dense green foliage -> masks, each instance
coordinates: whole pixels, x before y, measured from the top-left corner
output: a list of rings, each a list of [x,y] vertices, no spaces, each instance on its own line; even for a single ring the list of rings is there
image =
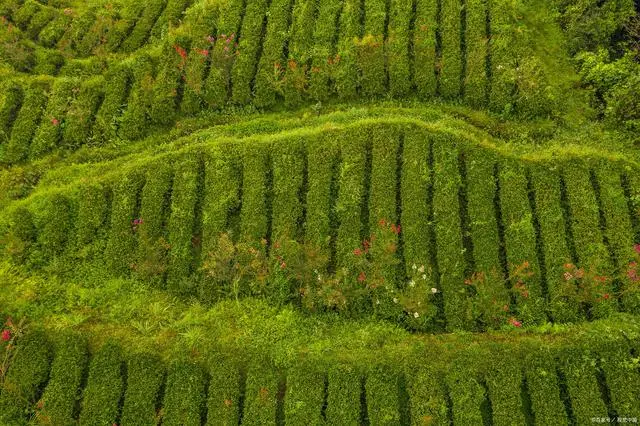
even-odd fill
[[[640,21],[637,0],[191,0],[0,0],[0,323],[0,423],[55,425],[541,425],[628,421],[638,416],[640,312],[640,162],[637,131],[640,127]]]

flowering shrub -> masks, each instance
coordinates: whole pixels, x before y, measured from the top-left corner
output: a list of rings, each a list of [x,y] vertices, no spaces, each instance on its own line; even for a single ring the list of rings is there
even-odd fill
[[[597,266],[593,265],[586,270],[571,263],[566,263],[563,268],[563,279],[560,284],[558,291],[558,297],[562,303],[557,306],[562,306],[575,304],[581,307],[587,312],[598,309],[598,306],[607,303],[613,296],[608,289],[610,289],[611,277],[599,274]]]
[[[4,355],[2,358],[0,366],[0,390],[4,387],[5,378],[9,367],[15,357],[16,353],[15,349],[16,347],[15,342],[24,334],[25,324],[23,318],[18,324],[14,323],[11,317],[8,317],[0,334],[0,348],[3,348]]]

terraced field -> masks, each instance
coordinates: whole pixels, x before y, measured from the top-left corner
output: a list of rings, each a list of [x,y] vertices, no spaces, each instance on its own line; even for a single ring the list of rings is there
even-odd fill
[[[582,425],[604,422],[632,422],[640,416],[640,270],[640,157],[632,136],[594,116],[567,51],[560,2],[489,0],[168,0],[148,1],[0,0],[0,321],[0,425],[216,425],[220,424],[407,425]]]

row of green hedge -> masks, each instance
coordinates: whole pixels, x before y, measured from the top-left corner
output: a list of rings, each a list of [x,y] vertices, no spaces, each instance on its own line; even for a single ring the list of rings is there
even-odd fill
[[[212,424],[292,424],[325,423],[335,425],[367,423],[388,425],[459,424],[587,424],[595,417],[633,417],[640,407],[637,397],[639,371],[633,360],[633,350],[637,350],[638,344],[617,333],[605,338],[592,334],[559,344],[550,345],[536,340],[506,343],[487,340],[480,344],[459,344],[440,350],[435,348],[415,351],[416,359],[368,361],[364,364],[335,363],[328,367],[307,361],[297,362],[286,368],[278,368],[259,357],[245,365],[223,355],[214,354],[198,362],[185,359],[164,362],[156,355],[149,353],[126,354],[114,341],[108,342],[90,354],[84,336],[68,332],[50,335],[35,330],[20,338],[0,393],[0,419],[5,424],[23,424],[29,419],[59,425],[86,424],[153,425],[158,423],[188,425]]]
[[[285,137],[207,145],[177,155],[167,154],[103,181],[85,182],[73,190],[35,198],[33,203],[22,204],[33,211],[36,232],[21,228],[20,210],[7,220],[11,226],[9,240],[24,243],[26,256],[17,256],[17,262],[42,266],[61,256],[75,262],[103,260],[116,276],[137,272],[142,280],[179,294],[198,295],[207,301],[216,300],[226,289],[200,273],[200,265],[217,246],[219,233],[231,230],[234,238],[256,245],[293,240],[315,244],[329,266],[361,268],[361,259],[354,251],[372,236],[381,239],[391,223],[401,225],[402,231],[387,242],[395,251],[391,257],[401,265],[384,265],[379,272],[389,289],[403,289],[411,276],[436,294],[451,329],[474,328],[490,318],[470,318],[467,302],[475,303],[474,287],[465,285],[475,272],[484,273],[496,299],[493,303],[526,323],[542,323],[549,317],[560,322],[578,320],[591,306],[581,306],[563,294],[565,264],[573,262],[589,271],[596,258],[604,260],[606,268],[595,272],[612,278],[624,273],[634,251],[634,219],[629,214],[629,199],[618,166],[608,163],[550,169],[550,164],[506,158],[489,149],[470,144],[455,133],[436,133],[413,126],[359,124],[318,135],[293,133]],[[624,296],[622,306],[615,305],[618,294],[610,287],[607,310],[592,315],[602,317],[616,310],[633,311],[635,296]],[[376,309],[389,318],[397,318],[399,307],[379,298]],[[374,263],[386,255],[376,247],[367,255]],[[505,293],[509,286],[514,291],[511,300]],[[283,253],[272,249],[272,260]],[[351,142],[339,147],[339,139]]]

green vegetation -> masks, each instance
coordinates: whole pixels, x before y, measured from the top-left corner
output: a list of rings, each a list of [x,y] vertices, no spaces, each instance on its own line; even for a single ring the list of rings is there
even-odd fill
[[[323,0],[94,0],[2,0],[0,12],[0,423],[10,425],[245,425],[434,425],[541,425],[631,421],[639,416],[640,260],[640,158],[638,150],[640,39],[639,3],[632,0]]]

